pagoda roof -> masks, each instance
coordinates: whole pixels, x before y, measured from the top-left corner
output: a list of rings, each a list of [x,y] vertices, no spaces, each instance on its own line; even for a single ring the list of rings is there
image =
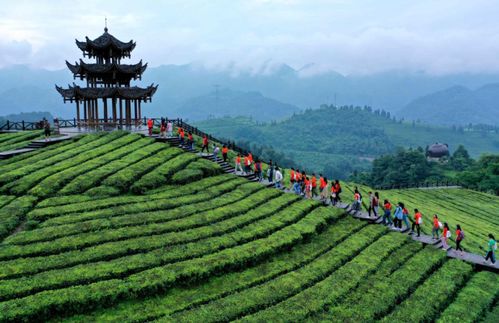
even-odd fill
[[[138,77],[145,71],[147,67],[147,63],[143,65],[142,60],[136,64],[119,64],[115,63],[103,64],[89,64],[80,59],[80,63],[76,62],[74,65],[66,61],[66,64],[71,72],[76,75],[85,75],[94,74],[92,75],[115,73],[132,75],[132,77]]]
[[[159,86],[152,84],[146,88],[136,87],[138,86],[130,87],[106,87],[84,88],[73,84],[73,86],[69,85],[69,88],[65,89],[56,85],[56,90],[63,96],[64,100],[87,99],[109,98],[136,99],[149,99],[153,96]]]
[[[96,39],[92,40],[87,37],[85,41],[80,41],[76,40],[77,46],[83,51],[89,53],[90,56],[96,56],[95,53],[107,53],[112,53],[108,56],[128,56],[131,51],[135,48],[136,44],[132,39],[128,42],[122,42],[112,35],[108,33],[108,29],[106,27],[103,34]]]

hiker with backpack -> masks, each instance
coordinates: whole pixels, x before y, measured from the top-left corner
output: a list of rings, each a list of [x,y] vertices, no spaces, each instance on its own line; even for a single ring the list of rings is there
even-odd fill
[[[439,221],[438,216],[437,214],[434,214],[433,219],[432,234],[432,238],[433,240],[437,240],[440,238],[439,235],[439,231],[442,226],[441,222]]]
[[[385,199],[384,202],[383,206],[384,208],[384,212],[382,220],[382,224],[385,225],[393,225],[392,218],[391,214],[392,206],[388,199]]]
[[[495,252],[497,249],[497,243],[495,237],[491,234],[488,235],[488,236],[490,240],[488,242],[488,248],[484,263],[485,263],[490,259],[493,265],[494,264],[495,264],[496,259],[495,258]]]
[[[299,170],[295,170],[295,174],[294,178],[293,189],[296,194],[301,195],[302,192],[301,187],[301,174]]]
[[[423,222],[422,215],[419,211],[418,209],[414,209],[414,221],[412,225],[412,227],[411,234],[415,233],[415,228],[417,231],[417,237],[420,237],[420,227]]]
[[[458,224],[456,227],[456,253],[458,250],[461,251],[461,256],[465,255],[464,254],[464,251],[461,246],[462,239],[463,241],[464,239],[464,231],[462,230],[460,225]]]
[[[312,174],[311,183],[311,197],[316,197],[318,195],[317,192],[317,179],[315,173]]]
[[[50,137],[51,133],[50,125],[49,121],[45,118],[43,118],[43,123],[44,133],[45,141],[50,141]]]
[[[445,251],[446,250],[449,248],[448,245],[448,240],[451,236],[451,233],[447,222],[444,222],[442,236],[441,240],[442,242],[442,247]]]

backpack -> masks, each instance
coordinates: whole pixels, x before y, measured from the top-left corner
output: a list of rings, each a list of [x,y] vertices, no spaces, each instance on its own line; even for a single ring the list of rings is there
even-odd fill
[[[342,193],[342,189],[340,185],[338,185],[338,193],[337,191],[338,195],[340,193]]]
[[[465,237],[464,231],[462,229],[460,232],[459,238],[458,236],[459,240],[463,240]]]
[[[497,243],[496,241],[493,247],[493,250],[497,250]]]

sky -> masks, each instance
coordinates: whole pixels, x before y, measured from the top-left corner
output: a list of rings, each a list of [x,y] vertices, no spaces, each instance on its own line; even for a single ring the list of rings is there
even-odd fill
[[[251,0],[244,1],[230,0],[195,1],[191,0],[151,1],[41,0],[0,0],[0,68],[21,64],[37,68],[60,69],[65,67],[65,60],[73,62],[82,57],[73,40],[94,39],[102,34],[106,16],[110,33],[122,41],[135,40],[137,44],[129,64],[142,59],[151,66],[174,64],[191,64],[204,68],[251,72],[257,74],[270,73],[284,63],[300,71],[304,76],[333,71],[348,75],[364,75],[396,70],[442,75],[461,73],[499,73],[499,0],[420,0],[416,1],[396,0]]]

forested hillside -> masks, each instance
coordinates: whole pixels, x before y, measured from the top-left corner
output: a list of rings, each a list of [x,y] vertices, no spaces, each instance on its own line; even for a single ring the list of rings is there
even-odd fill
[[[246,118],[223,118],[196,122],[199,128],[222,137],[258,145],[270,145],[277,151],[283,152],[298,165],[311,169],[320,170],[331,176],[344,178],[356,170],[360,171],[369,169],[370,165],[367,161],[381,155],[394,152],[397,147],[414,148],[420,147],[424,148],[436,142],[447,143],[452,153],[460,145],[465,146],[472,156],[476,157],[483,153],[499,153],[499,134],[495,131],[466,131],[462,128],[447,128],[400,121],[384,111],[374,111],[370,108],[352,107],[343,107],[339,108],[323,106],[319,109],[306,111],[281,122],[264,124],[254,122]]]
[[[231,174],[222,174],[219,165],[194,154],[139,135],[117,131],[109,133],[94,133],[0,161],[0,321],[40,321],[89,322],[116,321],[209,322],[238,320],[248,322],[276,322],[324,321],[349,322],[380,320],[392,322],[449,322],[457,317],[464,322],[478,321],[497,322],[499,286],[498,273],[476,270],[470,263],[448,258],[443,251],[414,242],[408,235],[352,218],[341,209],[325,206],[321,203],[265,186]],[[499,230],[497,197],[463,190],[426,192],[415,190],[382,192],[382,197],[405,201],[410,208],[422,205],[426,224],[432,212],[437,212],[453,226],[458,220],[466,231],[465,249],[480,252],[487,233]],[[350,200],[352,185],[344,184],[344,200]]]

